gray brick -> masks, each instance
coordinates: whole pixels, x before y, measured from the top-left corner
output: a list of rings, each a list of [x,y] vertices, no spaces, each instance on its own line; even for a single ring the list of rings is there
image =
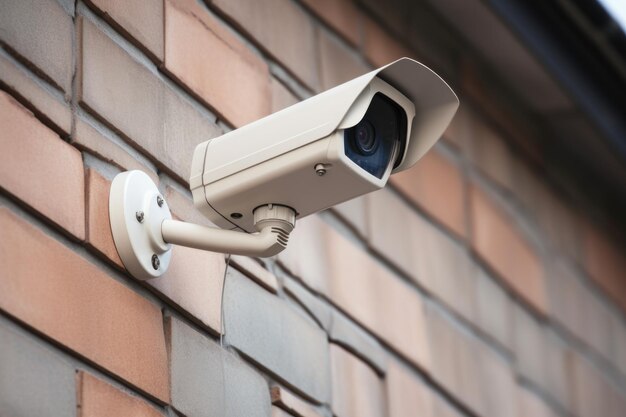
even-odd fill
[[[367,362],[381,374],[385,374],[387,367],[387,356],[379,342],[361,328],[351,321],[344,315],[336,310],[332,310],[332,319],[330,329],[330,340],[354,352],[362,359]]]
[[[481,268],[477,268],[477,279],[476,283],[477,293],[477,321],[479,326],[487,333],[493,337],[500,343],[509,350],[513,350],[512,335],[513,313],[511,306],[511,299],[503,289],[495,283],[491,277]]]
[[[516,359],[518,372],[527,378],[532,380],[537,383],[544,381],[545,375],[545,351],[546,347],[544,330],[540,323],[522,307],[515,303],[513,309],[514,325],[513,329],[514,341],[514,351]]]
[[[332,312],[330,307],[319,298],[293,279],[286,276],[283,277],[283,284],[284,290],[300,303],[311,316],[320,324],[323,329],[329,330],[332,318]]]
[[[72,19],[58,2],[54,0],[3,0],[0,4],[0,40],[46,75],[64,91],[68,93],[71,89],[72,67],[72,40],[73,24]]]
[[[12,59],[4,55],[0,55],[0,80],[10,89],[15,91],[27,101],[31,110],[35,110],[42,113],[37,115],[46,119],[46,123],[55,125],[56,129],[68,135],[71,129],[71,112],[68,104],[64,102],[60,93],[55,94],[45,88],[42,82],[22,70],[19,65]]]
[[[135,60],[92,23],[83,17],[82,22],[82,83],[81,102],[121,132],[139,147],[177,175],[184,181],[188,181],[193,151],[196,145],[218,135],[221,131],[208,116],[203,115],[185,99],[168,86],[160,76],[152,72]]]
[[[212,341],[177,319],[169,317],[166,322],[170,360],[171,390],[171,405],[187,417],[206,417],[213,416],[228,417],[269,416],[271,406],[269,388],[265,380],[247,364]]]
[[[329,352],[326,334],[308,319],[291,307],[286,302],[264,290],[238,272],[231,269],[227,275],[224,300],[226,335],[227,341],[252,360],[292,386],[303,394],[315,400],[327,403],[330,399]]]
[[[35,340],[30,340],[8,324],[2,319],[0,323],[0,414],[8,416],[27,416],[31,417],[56,416],[75,416],[76,405],[75,380],[75,372],[73,367],[53,352]]]

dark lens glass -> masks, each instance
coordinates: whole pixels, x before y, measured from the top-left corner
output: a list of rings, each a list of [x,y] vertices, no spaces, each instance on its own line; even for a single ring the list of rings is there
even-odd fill
[[[402,152],[406,139],[407,120],[405,111],[393,101],[381,93],[376,93],[373,98],[362,120],[355,126],[346,130],[344,136],[344,151],[346,156],[367,172],[381,179],[392,162],[392,158]]]
[[[375,151],[378,143],[373,125],[367,120],[362,120],[355,128],[355,143],[357,150],[364,155],[369,155]]]

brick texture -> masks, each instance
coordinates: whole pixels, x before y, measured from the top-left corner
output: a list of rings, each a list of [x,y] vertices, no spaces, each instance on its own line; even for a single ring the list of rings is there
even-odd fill
[[[165,67],[200,97],[219,112],[235,126],[240,126],[256,120],[270,113],[270,83],[268,67],[259,57],[251,52],[233,35],[194,0],[166,0],[165,51]]]
[[[75,126],[75,131],[71,142],[77,147],[105,161],[109,162],[115,166],[123,170],[132,170],[137,169],[142,171],[149,175],[154,182],[158,184],[159,180],[154,169],[149,168],[146,164],[136,158],[129,149],[125,148],[118,143],[109,135],[100,131],[90,124],[79,118],[77,118]]]
[[[330,398],[329,385],[329,372],[328,343],[325,334],[283,301],[278,299],[241,274],[228,272],[224,300],[226,335],[228,341],[241,352],[272,373],[283,379],[307,396],[320,402],[328,402]]]
[[[290,412],[290,414],[300,417],[322,417],[311,404],[309,404],[289,391],[279,386],[273,386],[271,389],[271,393],[272,403]]]
[[[266,382],[260,375],[241,360],[222,348],[217,344],[179,320],[174,318],[166,318],[166,325],[172,398],[173,407],[185,415],[201,417],[216,416],[232,417],[245,416],[255,417],[270,416],[270,393]]]
[[[84,182],[83,163],[80,153],[43,125],[29,112],[4,92],[0,92],[0,123],[3,127],[0,131],[0,186],[65,230],[79,240],[84,239],[85,233],[84,223],[85,213]]]
[[[193,151],[197,144],[218,135],[220,131],[209,118],[205,117],[186,100],[172,90],[157,76],[133,59],[87,19],[82,19],[81,82],[81,102],[103,119],[112,124],[134,143],[153,157],[183,180],[188,181]]]
[[[429,365],[429,349],[423,342],[425,338],[425,326],[423,302],[419,294],[372,260],[360,249],[316,218],[310,218],[299,223],[299,228],[306,223],[302,229],[296,229],[295,235],[304,236],[303,240],[293,239],[283,258],[308,283],[327,295],[342,310],[379,336],[412,361],[426,369]],[[308,266],[311,261],[319,266]],[[320,282],[321,277],[326,278]],[[314,254],[313,260],[309,259]]]
[[[483,192],[476,186],[472,186],[470,193],[472,228],[472,245],[477,252],[502,278],[512,289],[534,308],[541,313],[546,313],[547,308],[546,291],[541,261],[528,242],[522,237],[521,232],[512,225],[509,217]]]
[[[49,337],[139,388],[154,397],[166,403],[169,399],[165,346],[161,315],[159,308],[120,283],[105,275],[103,271],[5,209],[0,209],[0,223],[5,239],[0,240],[0,264],[4,266],[2,276],[7,278],[0,281],[0,309],[26,323]],[[32,261],[30,254],[36,254],[37,262]]]
[[[385,401],[383,384],[374,371],[365,364],[340,347],[331,344],[330,351],[332,370],[333,401],[332,406],[334,414],[340,417],[345,416],[354,416],[375,417],[384,415],[386,406]]]
[[[72,36],[73,28],[72,19],[56,0],[34,0],[14,1],[3,1],[0,10],[0,41],[8,45],[21,60],[34,67],[36,72],[60,88],[69,98],[72,73]]]
[[[590,196],[555,163],[547,138],[550,123],[537,123],[513,91],[500,83],[496,56],[481,47],[441,20],[431,5],[401,0],[88,0],[4,0],[0,6],[0,410],[1,416],[69,416],[294,417],[413,416],[436,417],[621,417],[626,409],[626,260],[615,211]],[[124,170],[142,170],[157,184],[177,220],[215,227],[193,204],[187,182],[195,146],[404,56],[418,56],[454,87],[462,106],[439,143],[411,169],[392,176],[387,187],[298,220],[287,249],[274,258],[258,259],[175,246],[168,272],[159,278],[138,282],[123,266],[112,238],[108,207],[111,179]],[[436,6],[459,11],[460,0]]]
[[[149,405],[146,401],[134,396],[128,394],[99,379],[94,376],[81,371],[78,375],[78,407],[81,417],[105,417],[115,415],[122,415],[132,417],[156,417],[163,416],[153,406]]]
[[[109,214],[109,195],[111,186],[111,182],[109,181],[96,171],[92,169],[88,169],[86,174],[87,186],[87,233],[86,240],[87,244],[95,249],[119,267],[123,268],[122,262],[118,254],[112,235]]]
[[[347,40],[354,45],[359,45],[361,38],[363,16],[355,3],[350,0],[303,0],[303,3],[324,21]]]
[[[412,280],[421,285],[469,320],[475,320],[476,276],[468,253],[462,246],[420,217],[407,205],[389,191],[383,190],[367,196],[369,229],[368,238],[370,245],[400,267]]]
[[[386,377],[386,381],[388,408],[388,413],[389,417],[399,417],[411,415],[418,415],[426,417],[434,417],[440,414],[433,414],[433,394],[423,381],[419,379],[416,375],[412,375],[410,371],[399,364],[391,362]]]
[[[7,319],[0,319],[0,340],[2,344],[0,359],[0,408],[3,414],[19,416],[40,416],[52,414],[61,417],[75,417],[75,372],[73,366],[49,348],[41,345],[33,338],[26,336],[7,323]]]
[[[319,37],[321,80],[321,85],[322,89],[326,90],[350,80],[358,76],[369,72],[369,68],[361,61],[361,58],[347,47],[337,38],[325,31],[318,31]]]
[[[281,0],[262,0],[258,1],[244,0],[214,0],[213,4],[260,44],[286,66],[294,75],[300,79],[312,89],[317,89],[319,83],[316,71],[317,65],[315,34],[316,29],[311,18],[297,5],[293,2],[285,2]]]
[[[107,20],[118,27],[124,32],[130,35],[137,45],[145,49],[151,56],[160,61],[163,61],[164,53],[164,39],[163,30],[164,13],[162,0],[145,0],[129,2],[122,0],[88,0]]]
[[[369,18],[365,18],[364,23],[364,36],[363,34],[364,53],[369,60],[377,67],[383,66],[403,57],[409,57],[414,58],[414,54],[399,42],[382,29],[376,22]]]
[[[597,229],[589,225],[585,230],[584,241],[584,258],[585,266],[591,277],[595,281],[626,311],[626,283],[624,279],[624,272],[626,269],[626,257],[623,252],[618,251],[610,240]]]
[[[412,168],[392,176],[390,181],[402,194],[460,237],[466,237],[466,223],[464,202],[465,196],[465,181],[459,168],[452,162],[435,149],[429,152]]]
[[[14,60],[4,55],[0,55],[0,84],[6,85],[8,89],[16,92],[16,94],[22,97],[28,107],[47,125],[53,125],[54,129],[59,131],[65,135],[69,134],[71,129],[71,112],[68,105],[63,101],[61,97],[53,92],[51,88],[47,87],[40,81],[36,77],[27,75]]]

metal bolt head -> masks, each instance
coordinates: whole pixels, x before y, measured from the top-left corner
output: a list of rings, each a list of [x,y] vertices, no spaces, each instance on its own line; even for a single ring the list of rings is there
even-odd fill
[[[323,164],[319,163],[317,164],[316,164],[314,168],[317,175],[320,176],[324,176],[326,173],[327,172],[325,167]]]
[[[139,223],[143,223],[144,219],[144,212],[142,211],[137,211],[136,214],[136,218]]]
[[[159,207],[162,207],[164,203],[164,201],[162,197],[161,196],[157,196],[157,203]]]
[[[152,257],[151,261],[153,268],[153,269],[158,270],[160,266],[160,261],[159,257],[155,254],[153,254]]]

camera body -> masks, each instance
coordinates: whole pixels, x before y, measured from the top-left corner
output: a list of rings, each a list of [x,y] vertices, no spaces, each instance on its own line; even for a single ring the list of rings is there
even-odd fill
[[[255,232],[253,212],[259,207],[269,204],[290,207],[300,218],[383,187],[391,174],[410,168],[439,138],[451,120],[459,104],[457,97],[447,84],[434,72],[414,60],[404,58],[255,122],[198,145],[194,151],[190,184],[195,206],[215,224],[224,229],[240,229],[250,233]]]

